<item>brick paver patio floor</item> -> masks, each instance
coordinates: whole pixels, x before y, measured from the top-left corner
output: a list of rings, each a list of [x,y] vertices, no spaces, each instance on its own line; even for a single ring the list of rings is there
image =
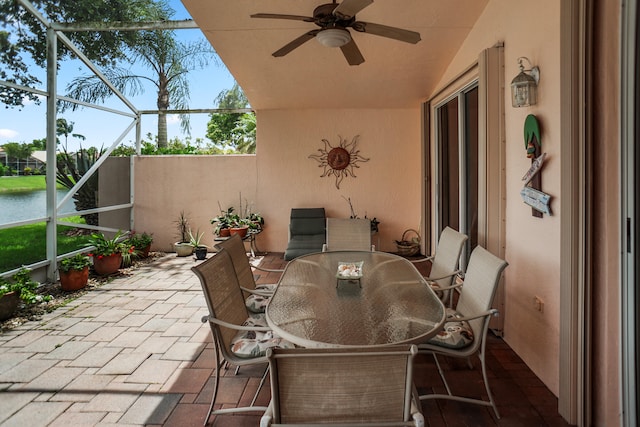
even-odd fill
[[[213,352],[209,327],[200,320],[207,312],[199,281],[190,269],[197,261],[190,257],[180,258],[170,254],[127,275],[116,276],[113,281],[93,290],[37,321],[32,321],[0,336],[0,426],[57,426],[202,426],[212,394]],[[428,426],[471,425],[566,426],[557,413],[557,399],[501,339],[493,337],[489,344],[488,364],[493,388],[503,419],[495,420],[490,409],[444,401],[422,403]],[[221,380],[218,402],[226,407],[250,402],[264,367],[244,367],[237,376],[231,368]],[[422,356],[416,360],[416,384],[422,393],[428,388],[441,391],[432,361]],[[258,426],[261,413],[211,417],[210,426]],[[477,387],[479,370],[460,369],[445,363],[453,372],[452,387]],[[283,267],[282,254],[271,254],[262,260],[270,269]],[[262,389],[257,404],[267,405],[269,400],[268,384]],[[275,283],[279,277],[272,275],[257,277],[257,283]]]

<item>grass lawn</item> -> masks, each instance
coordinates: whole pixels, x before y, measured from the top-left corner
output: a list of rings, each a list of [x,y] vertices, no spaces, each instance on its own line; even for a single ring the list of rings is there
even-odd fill
[[[0,230],[0,264],[0,272],[8,271],[21,266],[44,260],[46,259],[46,223],[39,223],[5,229]],[[83,235],[78,236],[74,235],[67,235],[73,228],[66,226],[57,226],[57,232],[58,246],[57,250],[59,255],[84,247],[89,236]],[[66,222],[82,223],[85,221],[79,216],[65,218]]]
[[[0,177],[0,193],[4,192],[21,191],[25,191],[42,190],[46,189],[46,179],[45,175],[32,175],[30,176],[12,176],[8,177],[6,176]],[[61,189],[65,188],[57,183],[56,187]]]

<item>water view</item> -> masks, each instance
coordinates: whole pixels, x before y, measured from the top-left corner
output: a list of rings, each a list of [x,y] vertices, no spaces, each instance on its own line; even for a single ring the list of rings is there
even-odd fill
[[[11,222],[27,220],[46,216],[46,190],[39,190],[37,191],[0,193],[0,224],[5,224]],[[75,212],[74,199],[70,199],[65,205],[61,211],[63,213]],[[57,190],[57,198],[58,202],[67,194],[68,190]]]

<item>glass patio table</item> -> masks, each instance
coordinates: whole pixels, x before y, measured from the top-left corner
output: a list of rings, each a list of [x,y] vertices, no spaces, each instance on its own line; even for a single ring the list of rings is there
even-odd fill
[[[423,342],[435,335],[443,325],[445,318],[445,310],[443,304],[411,262],[397,255],[381,252],[336,251],[303,255],[289,262],[266,309],[266,318],[269,326],[282,337],[302,347],[362,347]],[[339,264],[344,264],[346,269],[356,267],[355,276],[338,276]]]

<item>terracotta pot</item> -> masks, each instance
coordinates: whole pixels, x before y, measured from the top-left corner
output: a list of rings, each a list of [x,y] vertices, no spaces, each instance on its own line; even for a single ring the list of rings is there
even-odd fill
[[[121,265],[122,259],[122,253],[117,253],[109,256],[97,257],[99,256],[94,256],[93,261],[94,269],[98,275],[107,275],[112,274],[118,271]]]
[[[87,285],[88,281],[89,274],[89,270],[88,266],[81,270],[76,270],[72,269],[68,271],[59,271],[60,278],[60,282],[62,290],[67,291],[73,291],[78,290],[83,288]]]
[[[247,235],[248,229],[248,227],[246,226],[244,227],[240,227],[236,228],[234,227],[230,228],[230,235],[234,235],[237,234],[242,238],[243,238]]]
[[[149,256],[150,248],[150,244],[143,248],[136,248],[138,251],[138,256],[141,258],[146,258]]]
[[[13,316],[13,315],[19,306],[20,302],[19,294],[15,292],[10,292],[0,297],[0,321],[6,320]]]
[[[217,234],[221,237],[229,237],[230,235],[230,230],[229,228],[219,229],[219,234]]]

